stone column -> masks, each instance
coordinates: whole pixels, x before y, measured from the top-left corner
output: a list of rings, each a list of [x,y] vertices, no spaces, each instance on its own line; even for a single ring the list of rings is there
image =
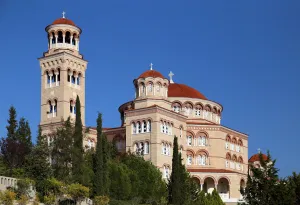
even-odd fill
[[[52,117],[55,117],[55,109],[54,111],[55,105],[55,101],[51,101],[52,111]]]
[[[77,87],[78,79],[78,74],[76,72],[74,76],[75,78],[75,87]]]
[[[63,44],[65,44],[65,36],[67,35],[63,34]]]
[[[55,35],[55,43],[57,46],[58,40],[58,35]]]
[[[53,73],[49,73],[50,79],[50,83],[49,87],[52,87],[52,81]]]
[[[201,182],[200,187],[200,191],[203,191],[203,184]]]
[[[70,37],[70,45],[72,45],[73,46],[72,42],[73,38],[72,34]]]
[[[52,49],[52,46],[53,36],[50,36],[49,40],[50,38],[50,41],[49,44],[50,42],[49,49]]]
[[[72,79],[71,77],[72,75],[72,71],[70,71],[68,72],[69,78],[69,82],[70,80],[69,84],[71,87],[72,81],[71,83]]]
[[[58,81],[58,76],[59,72],[57,71],[55,71],[55,76],[56,86],[59,86]]]

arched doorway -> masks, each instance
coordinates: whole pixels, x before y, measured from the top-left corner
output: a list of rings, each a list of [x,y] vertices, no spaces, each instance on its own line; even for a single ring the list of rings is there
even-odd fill
[[[219,179],[218,183],[217,190],[219,194],[222,199],[229,199],[230,197],[230,189],[229,182],[227,178],[222,177],[222,178]]]
[[[211,194],[215,188],[215,181],[212,177],[209,177],[205,178],[203,186],[203,190],[205,193],[209,193]]]
[[[197,184],[197,185],[200,190],[200,186],[201,182],[199,178],[195,176],[192,176],[192,179],[195,184]]]

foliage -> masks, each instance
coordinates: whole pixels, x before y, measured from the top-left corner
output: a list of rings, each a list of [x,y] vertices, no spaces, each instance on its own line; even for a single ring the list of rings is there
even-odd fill
[[[53,205],[54,204],[56,199],[55,195],[52,194],[44,196],[44,204],[47,205]]]
[[[166,196],[166,185],[162,178],[161,172],[149,161],[145,161],[143,157],[132,155],[134,154],[129,154],[124,156],[120,159],[121,163],[125,164],[130,171],[131,171],[130,175],[131,187],[132,187],[131,192],[131,198],[140,198],[144,201],[149,201],[156,202],[160,201],[161,198]]]
[[[25,195],[21,195],[19,200],[18,201],[18,205],[26,205],[28,203],[29,199],[29,197]]]
[[[131,172],[126,165],[121,163],[115,162],[110,162],[109,165],[109,176],[111,180],[110,189],[110,196],[113,198],[120,200],[125,200],[130,198],[132,186],[131,184],[130,177]]]
[[[84,154],[83,145],[83,128],[81,116],[81,106],[79,97],[77,94],[76,105],[76,116],[75,127],[73,135],[73,139],[72,158],[72,163],[77,165],[76,166],[72,166],[72,176],[73,182],[83,184],[84,182],[83,178],[84,172],[84,165],[83,152]]]
[[[9,119],[7,120],[8,124],[8,126],[6,126],[7,132],[7,138],[11,140],[17,140],[17,129],[18,125],[16,117],[17,117],[16,109],[12,106],[11,106],[9,110]]]
[[[49,136],[54,139],[53,144],[51,155],[52,155],[52,162],[53,174],[55,178],[64,182],[69,182],[71,179],[71,175],[72,153],[72,143],[73,129],[70,121],[70,117],[69,117],[62,127],[57,128],[57,131],[51,135]]]
[[[9,190],[7,190],[3,192],[0,192],[0,201],[2,205],[13,205],[13,201],[15,200],[16,194],[13,192]]]
[[[17,139],[20,143],[24,144],[25,150],[25,156],[29,154],[31,151],[33,145],[31,139],[31,132],[30,127],[28,121],[24,118],[23,117],[19,120],[17,132],[16,135],[17,135]]]
[[[80,202],[82,201],[89,196],[89,188],[86,187],[80,184],[76,183],[74,184],[72,184],[68,185],[67,190],[67,194],[73,198],[76,202]]]
[[[300,173],[298,174],[294,172],[293,172],[291,177],[290,175],[286,181],[287,184],[290,192],[292,191],[294,196],[295,196],[294,203],[292,204],[299,205],[300,205]]]
[[[94,172],[93,165],[94,167],[94,161],[95,153],[94,149],[89,149],[91,150],[86,150],[84,154],[84,170],[83,181],[84,181],[82,185],[89,187],[92,191],[93,186]]]
[[[110,201],[110,200],[108,196],[95,196],[94,200],[93,201],[94,203],[92,204],[97,205],[108,205]]]
[[[33,184],[33,181],[32,180],[28,178],[23,178],[25,179],[21,179],[17,180],[17,185],[15,189],[15,193],[17,194],[17,198],[21,198],[21,196],[25,196],[29,197],[30,192],[30,188]]]
[[[49,161],[49,156],[50,152],[46,136],[42,135],[42,131],[40,127],[39,127],[37,140],[37,144],[33,147],[31,154],[27,157],[26,162],[26,166],[25,168],[27,176],[35,180],[36,184],[36,190],[40,193],[43,189],[43,181],[51,177],[52,175],[52,170]]]
[[[103,133],[102,132],[102,114],[98,112],[97,125],[97,142],[96,146],[95,163],[95,169],[94,167],[95,173],[94,184],[93,189],[94,187],[94,194],[99,196],[100,195],[107,195],[108,193],[109,184],[108,173],[108,165],[107,167],[108,159],[108,155],[107,140]]]
[[[252,205],[268,204],[277,205],[277,204],[288,205],[293,204],[294,197],[293,192],[289,191],[284,180],[280,180],[278,176],[278,170],[275,166],[275,160],[272,160],[270,153],[268,151],[268,156],[266,160],[263,159],[262,154],[259,155],[260,161],[260,167],[256,167],[250,164],[250,171],[248,175],[248,178],[245,190],[243,194],[245,199],[246,203]]]

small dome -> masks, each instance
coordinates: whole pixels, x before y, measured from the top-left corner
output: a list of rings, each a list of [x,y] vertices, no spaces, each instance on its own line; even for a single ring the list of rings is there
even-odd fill
[[[148,70],[146,71],[139,76],[139,78],[144,78],[151,77],[156,78],[158,77],[163,79],[165,78],[160,72],[153,70]]]
[[[259,154],[254,154],[256,155],[251,156],[249,160],[249,162],[253,163],[253,162],[257,161],[261,161],[260,160]],[[262,157],[264,161],[268,160],[268,156],[264,154],[262,154]]]
[[[58,24],[65,24],[69,25],[76,26],[74,22],[72,20],[64,18],[60,18],[58,19],[57,19],[52,23],[53,25]]]
[[[171,83],[170,82],[168,89],[168,97],[181,97],[194,98],[206,100],[208,99],[201,93],[195,89],[183,84]]]

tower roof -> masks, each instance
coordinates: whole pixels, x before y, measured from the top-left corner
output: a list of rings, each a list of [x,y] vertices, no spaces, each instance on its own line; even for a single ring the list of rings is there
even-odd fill
[[[55,20],[52,24],[52,25],[61,24],[65,24],[69,25],[76,26],[74,22],[72,20],[65,18],[59,18]]]
[[[256,161],[260,161],[260,156],[259,158],[260,154],[258,153],[256,154],[254,154],[254,155],[250,157],[249,162],[251,162],[252,163]],[[268,156],[264,154],[262,154],[262,157],[264,161],[268,160]]]
[[[146,71],[139,76],[139,78],[143,78],[152,77],[154,78],[159,77],[163,79],[165,78],[160,72],[153,70],[148,70]]]

